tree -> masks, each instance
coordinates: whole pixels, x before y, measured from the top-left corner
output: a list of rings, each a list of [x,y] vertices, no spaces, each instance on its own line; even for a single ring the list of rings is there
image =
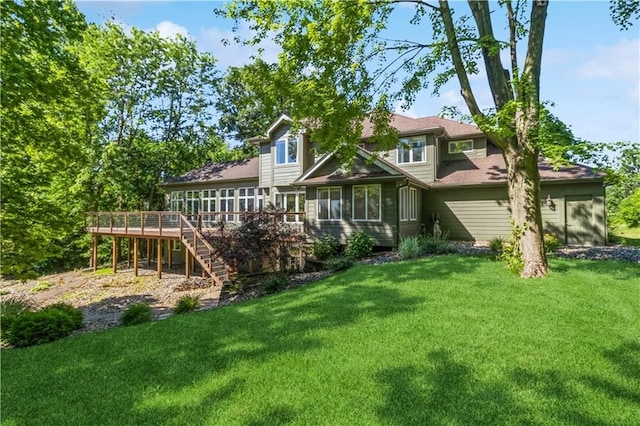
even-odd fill
[[[1,44],[2,82],[1,101],[2,165],[1,170],[2,274],[23,277],[33,274],[33,268],[62,257],[66,240],[76,234],[82,223],[82,211],[68,192],[74,182],[76,170],[86,164],[87,158],[86,142],[91,138],[101,114],[92,80],[82,69],[77,56],[72,49],[73,44],[81,40],[87,25],[83,16],[71,1],[55,0],[45,2],[25,1],[5,1],[1,2]]]
[[[288,101],[284,96],[288,83],[282,82],[278,67],[274,64],[269,64],[258,58],[255,62],[241,67],[230,67],[221,80],[217,88],[216,109],[220,114],[219,126],[223,134],[239,142],[243,142],[252,137],[262,134],[275,118],[283,113],[289,113]]]
[[[214,59],[210,54],[198,52],[194,42],[179,35],[171,39],[162,38],[157,32],[145,32],[133,27],[129,33],[116,23],[108,22],[104,27],[90,26],[79,49],[83,65],[101,84],[101,90],[106,100],[107,113],[100,126],[100,137],[96,139],[92,160],[84,170],[81,186],[89,189],[93,195],[91,210],[110,209],[131,209],[140,210],[161,209],[164,204],[163,194],[158,194],[157,185],[168,176],[178,175],[201,165],[224,143],[214,132],[211,124],[214,87],[218,78]]]
[[[409,107],[419,91],[433,84],[434,94],[450,79],[457,77],[462,95],[474,121],[502,152],[507,166],[508,189],[512,218],[519,238],[516,244],[524,265],[521,275],[525,277],[540,277],[546,275],[548,267],[544,249],[540,207],[538,159],[543,145],[540,123],[543,111],[540,98],[540,72],[548,4],[544,1],[503,0],[495,4],[478,1],[468,1],[470,15],[457,17],[447,1],[386,1],[364,0],[345,2],[270,2],[235,0],[221,12],[237,21],[248,20],[255,35],[246,43],[253,44],[270,35],[283,47],[279,65],[287,74],[303,76],[287,95],[292,101],[292,114],[297,123],[304,118],[306,127],[324,151],[335,151],[345,159],[351,158],[359,141],[363,118],[368,114],[374,123],[374,139],[384,150],[397,143],[397,137],[388,124],[390,111],[395,101],[403,101]],[[384,39],[381,35],[398,3],[413,3],[416,11],[410,23],[421,26],[423,39],[418,41]],[[480,66],[484,68],[495,107],[485,112],[479,107],[469,76],[479,72]],[[620,0],[612,10],[622,26],[630,25],[639,3]],[[493,29],[499,16],[503,16],[508,32],[507,41],[499,41]],[[509,53],[509,70],[505,69],[500,54],[503,49]],[[521,57],[521,42],[526,42],[523,61]],[[500,9],[504,14],[493,13],[493,7]]]
[[[640,188],[640,144],[636,143],[634,144],[625,144],[625,146],[621,151],[617,166],[610,175],[606,201],[609,218],[614,222],[626,222],[628,225],[633,226],[631,222],[626,220],[633,209],[639,207],[633,201],[632,194],[636,193]],[[625,207],[625,215],[620,214],[623,206]],[[635,195],[635,200],[639,200],[638,195]]]

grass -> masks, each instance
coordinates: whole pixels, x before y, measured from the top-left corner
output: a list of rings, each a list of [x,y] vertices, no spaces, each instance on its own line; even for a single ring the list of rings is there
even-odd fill
[[[73,424],[209,424],[242,425],[292,424],[306,425],[397,424],[546,424],[635,424],[640,415],[640,266],[629,263],[552,259],[553,270],[546,279],[527,282],[511,276],[502,264],[483,258],[444,256],[384,265],[358,266],[313,284],[271,296],[213,310],[130,327],[77,336],[34,348],[2,350],[2,419],[4,425]]]
[[[609,239],[611,242],[618,243],[625,245],[640,247],[640,227],[632,228],[624,224],[617,224],[613,225],[609,231]]]

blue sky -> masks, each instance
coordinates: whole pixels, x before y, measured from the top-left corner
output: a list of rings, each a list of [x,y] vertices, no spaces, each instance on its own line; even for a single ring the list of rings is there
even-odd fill
[[[630,30],[622,31],[610,21],[608,1],[552,1],[549,6],[545,39],[541,81],[541,99],[555,102],[552,112],[570,126],[578,137],[598,142],[640,141],[640,26],[637,22]],[[224,46],[221,39],[234,37],[231,31],[232,22],[214,15],[213,9],[223,4],[215,1],[85,1],[76,2],[89,21],[100,23],[111,17],[126,25],[148,30],[156,29],[164,36],[181,33],[193,38],[201,50],[211,52],[218,61],[219,70],[248,63],[254,51],[239,45]],[[437,115],[445,105],[454,105],[466,112],[456,80],[443,87],[438,98],[432,97],[430,90],[425,91],[408,111],[402,111],[399,105],[397,111],[412,116]],[[418,42],[425,29],[407,24],[413,9],[404,5],[395,13],[388,29],[395,39],[403,35]],[[474,78],[477,98],[484,107],[490,107],[490,92],[482,86],[483,75]],[[279,49],[272,41],[265,41],[261,46],[264,50],[263,59],[274,62]],[[250,30],[245,26],[240,29],[241,34],[248,35]],[[454,8],[464,5],[451,2]]]

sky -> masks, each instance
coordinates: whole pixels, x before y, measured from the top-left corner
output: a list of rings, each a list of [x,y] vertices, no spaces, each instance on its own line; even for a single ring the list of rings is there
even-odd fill
[[[551,112],[571,127],[577,137],[595,142],[640,141],[640,22],[624,32],[610,20],[608,1],[551,1],[548,9],[541,76],[541,99],[553,102]],[[209,1],[105,1],[83,0],[76,3],[89,22],[100,23],[112,18],[126,26],[134,26],[144,30],[156,30],[165,38],[180,33],[194,39],[200,50],[210,52],[218,61],[218,68],[223,71],[230,66],[239,66],[250,63],[256,49],[234,44],[224,45],[223,39],[233,39],[232,21],[215,15],[213,9],[222,6],[223,2]],[[439,114],[444,106],[458,106],[462,112],[468,112],[459,93],[458,81],[452,81],[441,89],[439,96],[435,97],[426,89],[406,111],[397,105],[396,112],[415,117]],[[410,25],[409,20],[413,14],[412,6],[403,5],[394,13],[387,29],[394,38],[405,37],[417,42],[424,33],[424,27]],[[479,104],[484,107],[490,107],[490,92],[483,86],[484,74],[472,78]],[[280,49],[273,41],[267,40],[261,44],[263,60],[275,62]],[[239,36],[251,35],[247,24],[239,28]],[[460,5],[453,1],[451,5],[454,9]]]

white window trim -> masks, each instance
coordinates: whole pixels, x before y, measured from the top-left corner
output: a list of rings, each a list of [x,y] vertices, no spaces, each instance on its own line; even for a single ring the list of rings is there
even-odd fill
[[[472,152],[474,149],[474,142],[473,138],[468,140],[463,140],[449,141],[448,144],[448,154],[456,154]],[[467,150],[457,151],[452,151],[452,144],[466,143],[464,142],[466,142],[470,142],[471,144],[471,148]]]
[[[274,164],[277,166],[295,165],[298,164],[299,150],[299,142],[297,138],[284,137],[275,141],[274,147],[275,149]],[[288,144],[291,142],[295,142],[296,146],[296,160],[293,162],[289,160],[288,151]],[[285,150],[285,157],[283,163],[278,162],[278,142],[284,142]]]
[[[400,211],[399,213],[401,222],[408,222],[417,220],[417,189],[409,187],[401,187],[400,190],[399,200],[400,206]]]
[[[182,246],[181,241],[173,241],[172,250],[175,251],[180,251],[182,250]]]
[[[418,164],[427,162],[427,151],[426,149],[427,145],[426,141],[426,137],[406,137],[400,139],[406,139],[409,145],[409,149],[402,147],[403,143],[401,141],[397,148],[396,158],[398,164],[410,164],[414,163]],[[411,141],[419,138],[422,143],[422,154],[423,159],[419,161],[414,161],[413,156],[413,150],[411,146]],[[409,157],[410,157],[408,162],[401,161],[401,149],[405,149],[409,151]]]
[[[317,209],[316,207],[318,221],[327,222],[334,222],[341,221],[342,219],[343,198],[342,187],[338,186],[332,186],[328,187],[318,187],[316,191],[316,197]],[[339,218],[331,219],[331,198],[330,194],[332,189],[337,189],[340,193],[340,201]],[[320,218],[320,200],[319,191],[328,191],[329,195],[328,201],[329,203],[328,207],[329,215],[329,219],[324,219]]]
[[[366,185],[354,185],[352,188],[352,220],[355,222],[382,222],[382,189],[380,184],[368,184]],[[362,187],[366,188],[374,186],[378,188],[379,199],[378,208],[378,219],[369,219],[369,207],[368,203],[369,193],[367,188],[365,192],[366,196],[365,203],[365,212],[366,218],[362,219],[355,219],[355,210],[356,206],[355,197],[355,188]]]

